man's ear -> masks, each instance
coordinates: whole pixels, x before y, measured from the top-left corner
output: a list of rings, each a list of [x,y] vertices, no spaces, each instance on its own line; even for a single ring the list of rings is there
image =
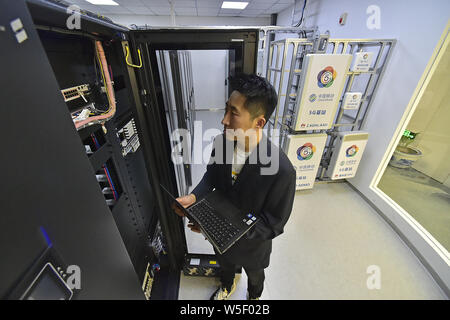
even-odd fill
[[[256,128],[262,129],[264,126],[266,122],[266,121],[263,115],[260,116],[259,116],[255,119],[256,121]]]

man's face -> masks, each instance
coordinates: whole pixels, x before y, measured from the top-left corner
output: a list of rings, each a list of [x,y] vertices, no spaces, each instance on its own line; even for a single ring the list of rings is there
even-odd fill
[[[264,127],[265,121],[263,115],[258,116],[253,119],[251,115],[245,106],[246,97],[237,91],[233,91],[226,103],[225,114],[223,120],[220,122],[223,124],[225,134],[227,129],[238,130],[234,132],[238,134],[238,136],[241,131],[238,129],[242,129],[244,133],[249,132],[253,131],[248,129],[258,129]],[[236,140],[238,137],[231,138],[227,133],[226,135],[227,138]]]

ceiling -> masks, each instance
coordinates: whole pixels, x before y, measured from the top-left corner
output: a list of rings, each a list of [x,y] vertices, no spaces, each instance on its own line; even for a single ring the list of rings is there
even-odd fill
[[[247,7],[243,10],[221,9],[223,0],[172,0],[176,16],[227,16],[253,17],[269,17],[271,14],[280,12],[294,4],[295,0],[241,0],[249,3]],[[113,0],[120,5],[114,6],[94,5],[84,0],[66,0],[66,2],[75,4],[86,10],[105,15],[117,14],[118,15],[157,15],[166,16],[170,15],[170,5],[168,0]]]

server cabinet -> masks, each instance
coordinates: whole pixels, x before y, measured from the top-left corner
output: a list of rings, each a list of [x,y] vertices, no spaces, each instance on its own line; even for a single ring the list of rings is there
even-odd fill
[[[0,24],[5,29],[0,34],[4,56],[2,63],[1,118],[5,121],[4,130],[7,142],[2,156],[3,178],[1,209],[2,229],[0,247],[8,256],[1,265],[0,298],[28,298],[44,275],[55,273],[65,284],[70,275],[67,267],[78,267],[81,272],[81,286],[72,289],[74,295],[69,295],[62,285],[60,298],[95,299],[177,299],[179,278],[187,250],[182,220],[174,214],[161,195],[159,184],[164,184],[176,194],[177,187],[165,114],[156,54],[156,50],[233,49],[235,72],[254,72],[258,31],[254,30],[224,29],[168,29],[130,30],[86,12],[81,12],[81,29],[68,31],[66,24],[69,13],[66,7],[56,1],[22,0],[13,2],[1,0]],[[114,80],[115,115],[107,121],[76,129],[73,120],[89,105],[92,112],[107,112],[108,96],[106,73]],[[96,62],[95,40],[102,42],[109,70],[99,70],[102,63]]]
[[[0,297],[20,299],[46,265],[39,265],[41,256],[50,248],[57,252],[66,265],[77,265],[81,271],[81,286],[75,297],[82,299],[144,299],[143,293],[126,249],[110,211],[99,188],[91,165],[62,98],[59,87],[24,1],[1,1],[0,23],[6,30],[0,33],[2,48],[1,71],[1,119],[5,122],[1,129],[5,140],[1,158],[2,167],[1,232],[2,261],[0,265]],[[17,32],[26,32],[26,40],[16,38]],[[14,32],[11,22],[19,23],[23,26]],[[47,256],[44,263],[52,263],[57,267],[53,257]],[[23,292],[16,291],[19,286]]]

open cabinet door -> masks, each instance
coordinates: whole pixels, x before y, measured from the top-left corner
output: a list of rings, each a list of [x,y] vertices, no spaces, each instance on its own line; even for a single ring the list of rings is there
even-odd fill
[[[188,50],[216,50],[224,49],[229,51],[228,74],[233,75],[237,73],[254,73],[256,69],[256,57],[258,38],[259,33],[258,29],[216,28],[199,28],[178,28],[135,30],[130,31],[130,44],[133,48],[133,61],[142,61],[142,65],[132,67],[129,63],[129,68],[136,72],[137,81],[136,86],[136,94],[142,101],[144,107],[142,115],[152,113],[146,123],[157,130],[161,129],[158,136],[153,134],[155,150],[166,152],[157,159],[165,163],[156,164],[162,175],[159,180],[165,183],[175,193],[179,192],[182,196],[192,184],[192,180],[190,163],[185,162],[181,165],[171,163],[173,143],[169,139],[175,129],[188,129],[192,141],[194,134],[195,107],[193,90],[191,62]],[[183,159],[192,159],[192,154],[183,155]],[[172,97],[166,91],[171,91]],[[177,114],[172,114],[173,108]],[[192,143],[191,148],[188,152],[192,153]],[[150,124],[154,120],[159,122]]]
[[[188,83],[192,77],[192,72],[189,68],[189,58],[182,56],[189,50],[227,50],[231,51],[229,67],[233,70],[228,74],[247,73],[256,73],[256,56],[259,30],[255,28],[242,29],[232,28],[200,28],[159,28],[130,31],[130,43],[123,44],[130,47],[132,60],[136,65],[138,61],[142,61],[142,65],[138,67],[129,66],[130,73],[135,74],[136,80],[134,91],[137,99],[141,101],[138,105],[139,121],[146,132],[147,143],[153,151],[154,155],[152,164],[157,175],[157,180],[163,184],[175,195],[188,189],[192,182],[190,163],[183,163],[183,167],[172,163],[172,148],[173,144],[170,139],[173,130],[179,128],[189,130],[192,139],[194,135],[193,128],[194,110],[192,98],[192,92],[193,84]],[[167,223],[167,243],[178,263],[187,251],[183,224],[166,203],[166,211],[161,213],[162,217]],[[173,100],[165,96],[165,88],[172,82],[178,84],[173,88],[175,95]],[[167,114],[171,114],[174,109],[177,114],[167,120]],[[160,74],[161,70],[165,70],[168,75]],[[162,63],[161,60],[170,60],[170,63]],[[171,127],[176,119],[176,127]],[[192,159],[192,154],[185,158]],[[176,182],[185,184],[180,186]],[[167,69],[168,64],[172,70]],[[160,201],[165,202],[162,197]]]
[[[208,28],[179,28],[136,30],[130,31],[130,41],[133,48],[133,61],[142,61],[142,67],[134,67],[137,77],[137,91],[145,106],[159,111],[158,118],[153,115],[152,119],[158,119],[159,123],[154,125],[161,129],[165,136],[161,136],[160,144],[156,150],[168,152],[159,159],[171,162],[171,150],[174,143],[168,140],[175,129],[187,129],[193,139],[194,108],[193,97],[192,71],[189,64],[190,60],[187,50],[229,50],[229,63],[230,75],[238,73],[254,73],[256,69],[256,58],[258,35],[257,29],[215,28]],[[166,162],[164,166],[170,173],[163,170],[165,177],[160,181],[165,181],[174,193],[186,191],[191,186],[192,182],[190,163],[185,163],[181,166]],[[173,99],[166,97],[167,85],[173,90]],[[175,115],[168,115],[171,119],[167,120],[163,112],[172,113],[172,107],[177,111]],[[192,155],[185,155],[184,159],[192,159]],[[169,65],[162,60],[170,60]],[[171,181],[166,180],[171,175]],[[141,56],[136,53],[138,49]],[[160,74],[164,71],[168,74]],[[155,112],[146,110],[146,112]]]
[[[145,47],[141,45],[133,46],[127,41],[122,41],[124,58],[130,50],[134,52],[127,61],[128,73],[135,103],[138,126],[141,133],[140,138],[144,153],[149,179],[154,188],[155,197],[158,204],[160,225],[166,240],[168,263],[171,271],[175,273],[181,269],[186,251],[186,243],[182,219],[177,216],[170,207],[169,203],[165,202],[159,186],[161,184],[172,190],[176,190],[175,169],[170,157],[171,151],[166,115],[164,108],[164,104],[157,101],[157,91],[153,71],[154,66],[149,62]],[[131,62],[131,57],[136,61],[141,61],[140,66]],[[135,55],[138,49],[141,56]]]
[[[0,63],[1,77],[1,100],[0,117],[3,121],[2,130],[4,134],[3,151],[1,155],[2,176],[2,188],[0,206],[0,249],[2,256],[0,267],[0,298],[15,299],[33,297],[32,284],[40,283],[39,276],[50,263],[57,272],[54,279],[69,272],[64,266],[77,266],[80,272],[79,287],[74,289],[76,299],[145,299],[129,256],[97,182],[89,159],[65,104],[56,80],[24,0],[0,0],[0,25],[5,27],[0,33],[2,56]],[[45,291],[53,299],[65,298],[71,295],[59,295],[57,288],[62,288],[55,282],[55,292]]]

